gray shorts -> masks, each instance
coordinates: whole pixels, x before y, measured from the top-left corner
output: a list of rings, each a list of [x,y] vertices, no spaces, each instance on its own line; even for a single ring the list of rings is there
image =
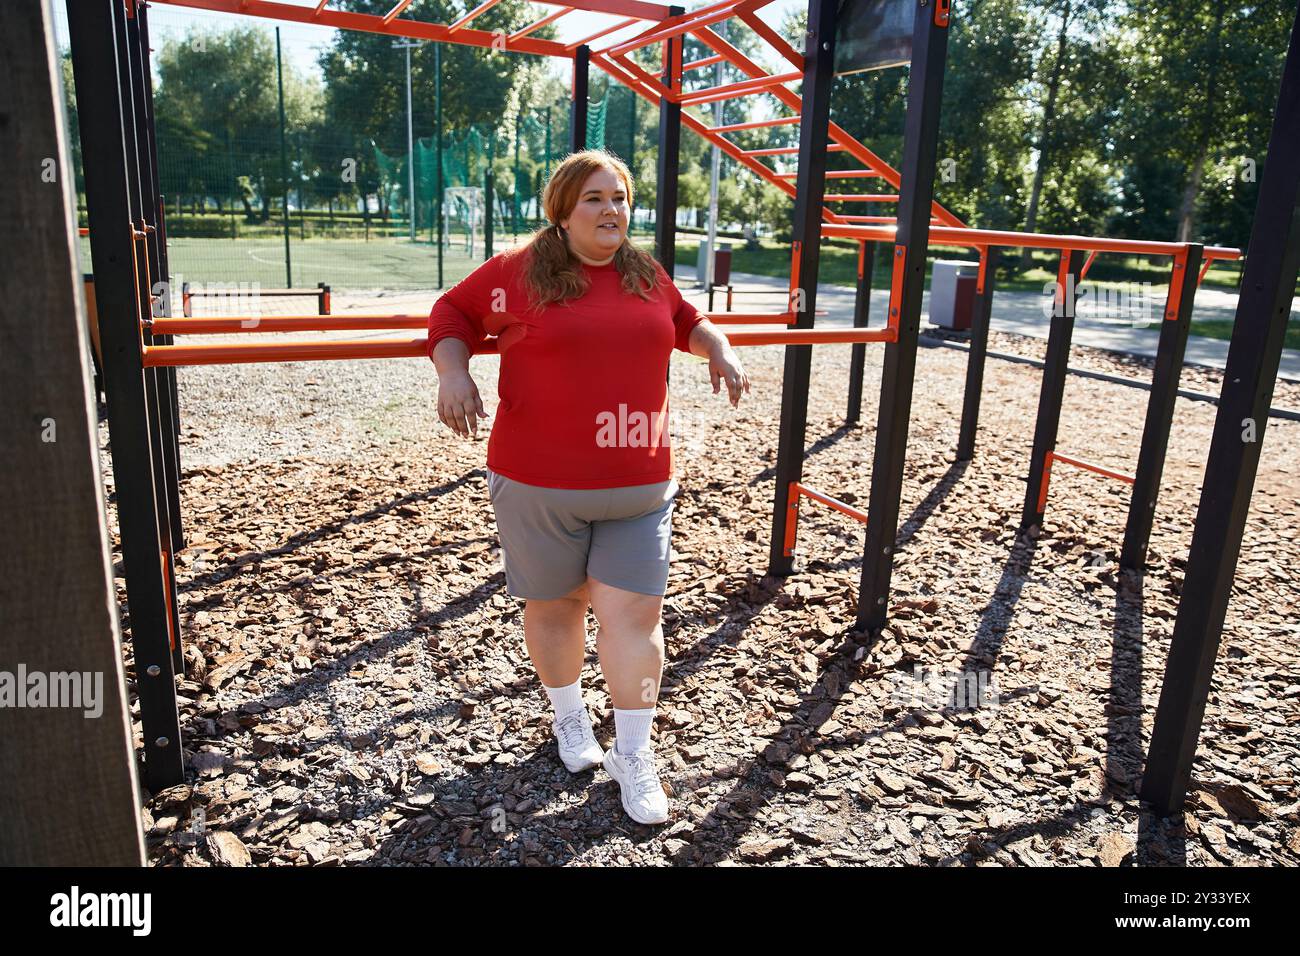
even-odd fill
[[[679,486],[675,478],[657,483],[599,489],[562,489],[525,484],[488,470],[489,494],[496,516],[508,593],[524,599],[549,600],[563,597],[585,583],[587,576],[613,587],[639,593],[664,596],[669,572],[671,518]]]

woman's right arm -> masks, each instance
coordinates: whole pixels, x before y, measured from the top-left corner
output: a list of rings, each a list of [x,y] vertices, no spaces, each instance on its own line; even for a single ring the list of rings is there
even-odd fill
[[[477,437],[478,417],[487,418],[478,389],[469,372],[468,365],[471,352],[466,342],[458,338],[449,336],[440,340],[432,351],[432,358],[438,373],[439,384],[438,395],[438,413],[441,421],[462,437]]]
[[[487,340],[481,317],[489,306],[492,290],[500,283],[500,256],[494,256],[441,296],[432,309],[429,321],[429,356],[438,372],[438,413],[441,421],[462,437],[477,437],[478,418],[487,418],[478,389],[469,372],[469,360],[474,348]]]

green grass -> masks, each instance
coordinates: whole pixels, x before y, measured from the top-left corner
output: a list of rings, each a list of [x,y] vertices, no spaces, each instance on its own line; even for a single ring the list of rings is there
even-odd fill
[[[1233,323],[1225,320],[1193,320],[1190,327],[1190,334],[1215,339],[1230,340],[1232,335]],[[1293,317],[1289,323],[1284,338],[1284,348],[1291,349],[1300,349],[1300,322]]]

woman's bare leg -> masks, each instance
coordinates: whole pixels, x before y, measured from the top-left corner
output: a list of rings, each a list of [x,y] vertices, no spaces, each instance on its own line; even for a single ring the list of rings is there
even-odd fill
[[[544,687],[562,687],[578,681],[585,656],[586,634],[585,619],[589,601],[587,585],[583,584],[566,596],[551,600],[526,599],[524,615],[525,642],[531,659]]]
[[[622,590],[605,584],[589,576],[587,582],[591,605],[599,623],[597,634],[597,648],[600,664],[615,708],[631,710],[654,707],[657,701],[664,660],[663,630],[660,619],[663,597]]]

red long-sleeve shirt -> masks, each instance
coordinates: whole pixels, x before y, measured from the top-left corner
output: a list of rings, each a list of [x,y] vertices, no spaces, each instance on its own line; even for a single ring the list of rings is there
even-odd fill
[[[590,489],[664,482],[674,475],[668,428],[667,367],[673,348],[689,353],[689,335],[704,317],[686,300],[657,262],[659,284],[647,300],[621,289],[621,276],[613,263],[601,266],[582,265],[591,283],[583,297],[534,310],[520,280],[529,252],[525,249],[497,254],[439,297],[430,314],[428,346],[430,359],[439,340],[450,336],[464,340],[473,354],[488,334],[497,335],[500,358],[499,403],[488,441],[487,464],[492,471],[526,484],[557,488]]]

